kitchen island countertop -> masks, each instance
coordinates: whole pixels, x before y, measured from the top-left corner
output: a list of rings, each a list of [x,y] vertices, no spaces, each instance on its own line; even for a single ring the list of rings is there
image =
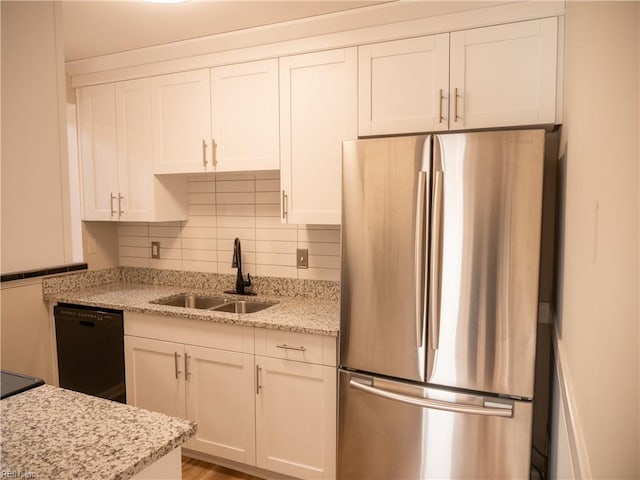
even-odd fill
[[[3,478],[34,478],[124,480],[132,477],[182,444],[195,434],[197,426],[193,422],[48,385],[44,385],[0,401],[1,437],[1,469]]]

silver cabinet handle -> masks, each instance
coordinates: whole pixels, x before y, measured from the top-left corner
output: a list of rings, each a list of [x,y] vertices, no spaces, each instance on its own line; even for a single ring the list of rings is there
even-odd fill
[[[205,140],[203,138],[202,143],[202,156],[203,166],[206,170],[207,164],[208,163],[207,160],[206,153],[207,145]]]
[[[260,391],[262,387],[260,383],[261,369],[260,365],[256,365],[256,393],[257,395],[260,394]]]
[[[302,352],[306,351],[306,348],[303,346],[298,346],[300,347],[294,346],[290,346],[286,344],[279,344],[275,346],[278,348],[289,350],[304,351]]]
[[[501,405],[498,407],[496,403],[487,402],[487,404],[495,405],[495,407],[489,407],[447,402],[443,401],[416,397],[389,391],[361,383],[351,379],[350,382],[350,387],[381,397],[392,400],[421,407],[457,413],[482,415],[486,416],[509,417],[513,417],[513,406],[508,404]]]
[[[179,369],[179,358],[182,356],[176,352],[174,352],[174,356],[175,374],[175,378],[178,379],[179,379],[179,375],[182,373]]]
[[[458,88],[455,88],[454,91],[454,122],[457,122],[459,118],[458,111],[458,99],[459,97],[458,92]]]
[[[443,89],[439,89],[439,118],[438,123],[442,123],[444,119],[443,112],[443,101],[445,97],[443,94]]]
[[[111,213],[110,214],[112,218],[116,212],[116,210],[114,210],[114,201],[116,197],[112,194],[114,193],[110,193],[110,209]]]
[[[213,138],[211,139],[212,151],[211,155],[212,157],[212,166],[215,167],[217,166],[217,144]]]
[[[282,209],[281,207],[282,215],[282,219],[285,219],[288,213],[287,210],[287,203],[288,197],[286,194],[284,188],[282,191]]]
[[[421,170],[418,174],[418,185],[416,203],[415,236],[414,252],[415,256],[414,274],[415,278],[415,302],[416,332],[417,348],[422,347],[423,328],[424,320],[424,268],[425,244],[424,246],[425,232],[425,208],[426,172]]]
[[[185,354],[185,379],[187,380],[190,378],[191,374],[191,372],[189,372],[189,360],[191,357],[187,354]]]
[[[124,196],[119,193],[118,196],[118,210],[119,216],[123,214],[124,213],[122,209],[122,201],[124,198]]]

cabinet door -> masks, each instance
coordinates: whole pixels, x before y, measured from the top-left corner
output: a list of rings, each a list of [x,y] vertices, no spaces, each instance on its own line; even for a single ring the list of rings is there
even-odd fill
[[[125,335],[125,363],[127,403],[139,407],[173,416],[186,418],[184,366],[184,346],[180,344]]]
[[[557,17],[476,29],[451,33],[450,82],[450,128],[455,129],[555,123],[556,105],[557,37]]]
[[[341,175],[342,141],[357,138],[357,51],[354,47],[281,58],[280,65],[281,175],[283,206],[283,220],[288,223],[317,224],[341,224]]]
[[[447,114],[447,99],[449,72],[449,34],[436,35],[368,45],[358,46],[358,132],[360,136],[444,130],[448,129]]]
[[[279,134],[278,63],[277,59],[219,67],[211,69],[211,100],[212,126],[214,146],[213,157],[216,172],[279,169]]]
[[[210,98],[209,69],[204,69],[154,77],[151,79],[153,127],[153,153],[155,173],[192,173],[212,170],[210,154],[211,141]]]
[[[198,431],[188,444],[188,448],[216,456],[251,465],[255,465],[254,362],[254,355],[186,345],[187,405],[188,418],[198,423]]]
[[[151,109],[151,82],[149,78],[116,83],[117,141],[118,174],[119,196],[118,202],[120,214],[120,220],[129,221],[144,221],[150,219],[153,211],[153,179]]]
[[[116,138],[116,117],[114,84],[108,84],[85,87],[78,90],[78,125],[83,214],[83,220],[117,220],[118,215],[116,207],[118,191]]]
[[[300,478],[327,479],[335,479],[336,397],[336,372],[334,367],[330,367],[287,360],[256,356],[257,379],[258,391],[256,398],[256,424],[257,466],[266,469]]]

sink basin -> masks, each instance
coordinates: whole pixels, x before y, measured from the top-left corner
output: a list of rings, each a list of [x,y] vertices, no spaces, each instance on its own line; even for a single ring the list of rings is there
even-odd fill
[[[151,302],[157,304],[190,308],[203,309],[210,309],[225,304],[229,300],[219,297],[205,295],[185,294],[180,294],[155,300]]]
[[[260,311],[269,307],[274,304],[268,303],[258,302],[236,301],[230,301],[222,305],[214,308],[212,310],[224,312],[235,313],[254,313]]]
[[[254,313],[260,311],[273,305],[272,303],[240,301],[235,301],[216,296],[189,294],[179,294],[159,299],[149,302],[155,304],[191,308],[233,313]]]

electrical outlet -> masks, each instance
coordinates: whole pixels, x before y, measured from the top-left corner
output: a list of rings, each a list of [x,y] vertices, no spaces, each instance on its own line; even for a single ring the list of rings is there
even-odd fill
[[[156,241],[152,241],[151,244],[151,258],[154,259],[159,259],[160,257],[160,242]]]
[[[297,268],[300,269],[307,269],[308,267],[308,249],[297,249],[297,254],[296,252],[297,260]]]

